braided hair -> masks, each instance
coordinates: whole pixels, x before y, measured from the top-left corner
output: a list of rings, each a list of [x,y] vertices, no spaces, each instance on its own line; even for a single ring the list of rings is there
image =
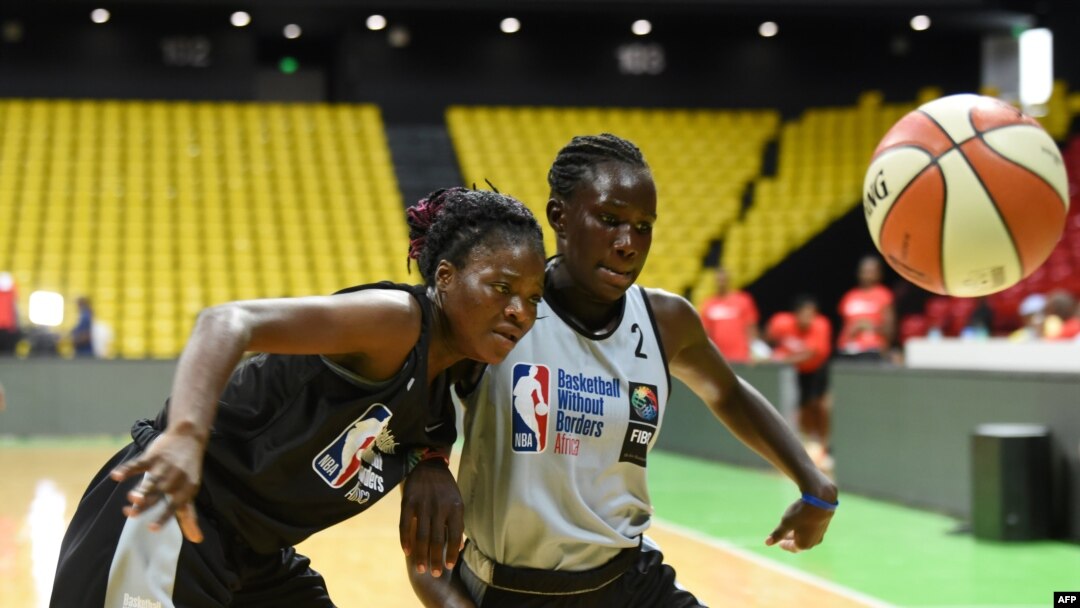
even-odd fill
[[[576,136],[559,151],[548,173],[548,182],[552,193],[564,197],[569,197],[578,184],[582,182],[596,166],[605,162],[618,162],[648,170],[648,166],[639,148],[630,141],[609,133],[604,133],[599,135]]]
[[[433,285],[435,270],[441,260],[446,260],[458,267],[462,267],[471,251],[480,244],[490,246],[506,243],[529,243],[542,255],[544,250],[541,228],[533,214],[518,200],[500,193],[456,187],[433,192],[406,211],[410,240],[407,266],[416,259],[418,268],[427,285]]]

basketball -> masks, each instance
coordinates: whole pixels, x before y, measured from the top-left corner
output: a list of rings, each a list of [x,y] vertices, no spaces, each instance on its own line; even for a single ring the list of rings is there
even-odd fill
[[[968,94],[945,97],[926,103],[905,116],[888,131],[876,149],[864,181],[864,213],[875,246],[897,273],[923,288],[939,294],[966,297],[983,296],[1006,289],[1029,275],[1047,259],[1063,233],[1069,197],[1065,167],[1055,142],[1036,121],[1005,102],[988,97]]]

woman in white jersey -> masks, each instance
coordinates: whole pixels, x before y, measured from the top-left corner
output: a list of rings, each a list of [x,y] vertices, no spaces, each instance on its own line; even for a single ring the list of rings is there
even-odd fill
[[[811,548],[822,540],[837,501],[837,487],[815,467],[786,423],[758,392],[737,378],[706,334],[694,307],[682,297],[633,284],[645,265],[657,216],[656,190],[649,168],[635,145],[614,135],[576,137],[559,152],[549,173],[548,221],[557,236],[558,255],[550,261],[536,327],[501,364],[489,366],[466,396],[465,444],[459,476],[469,541],[453,577],[435,578],[418,574],[419,566],[410,567],[414,588],[427,606],[666,606],[700,606],[699,601],[676,584],[674,571],[644,536],[652,511],[645,478],[646,455],[657,438],[670,391],[669,371],[688,385],[733,433],[795,482],[804,496],[789,507],[765,542],[792,551]],[[421,487],[406,488],[406,500],[423,500]]]

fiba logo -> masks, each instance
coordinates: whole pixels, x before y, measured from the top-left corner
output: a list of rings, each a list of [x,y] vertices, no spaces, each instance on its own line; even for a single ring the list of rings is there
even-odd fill
[[[637,385],[633,390],[631,394],[631,404],[636,414],[643,420],[649,422],[656,420],[658,413],[658,400],[654,390],[649,385]]]
[[[547,423],[550,406],[550,372],[547,366],[535,364],[519,363],[514,366],[512,378],[512,448],[514,452],[525,453],[538,453],[544,451],[547,441]]]
[[[661,414],[657,386],[630,381],[629,386],[629,419],[619,461],[632,463],[644,467],[646,463],[647,453],[657,434]]]

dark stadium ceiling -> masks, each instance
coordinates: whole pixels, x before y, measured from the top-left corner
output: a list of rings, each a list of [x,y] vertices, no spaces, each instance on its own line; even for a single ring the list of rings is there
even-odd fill
[[[120,9],[124,7],[171,10],[179,8],[229,10],[244,10],[254,13],[264,11],[276,13],[286,11],[293,15],[317,19],[318,15],[373,11],[400,13],[408,11],[438,12],[561,13],[621,13],[648,16],[668,14],[719,13],[776,17],[829,17],[862,18],[895,14],[932,13],[963,16],[981,25],[1000,26],[1007,22],[1013,24],[1077,4],[1080,0],[451,0],[97,0],[38,0],[34,2],[14,2],[7,7],[14,13],[45,10],[49,7],[72,7]]]
[[[734,8],[803,9],[808,8],[824,10],[834,9],[867,8],[946,9],[963,8],[1002,9],[1020,10],[1040,4],[1052,4],[1069,0],[938,0],[388,0],[240,0],[233,2],[218,0],[123,0],[119,2],[104,2],[100,0],[39,0],[39,4],[64,4],[94,6],[112,4],[215,6],[223,7],[227,6],[249,10],[270,7],[334,7],[383,10],[420,8],[433,9],[541,10],[594,9],[599,8],[658,9],[714,7]]]
[[[80,18],[94,8],[107,8],[115,14],[126,14],[131,20],[149,23],[164,19],[173,23],[218,22],[218,13],[243,10],[253,14],[253,31],[262,31],[270,22],[302,22],[306,36],[324,36],[363,19],[375,11],[399,21],[403,18],[438,18],[451,27],[468,23],[471,16],[491,15],[555,19],[581,17],[645,18],[654,19],[669,17],[693,22],[698,16],[723,17],[734,19],[784,19],[789,23],[804,22],[821,26],[860,27],[868,23],[905,22],[916,14],[931,14],[936,28],[990,31],[1029,27],[1053,20],[1060,25],[1062,11],[1075,15],[1079,0],[648,0],[161,0],[44,0],[16,2],[0,0],[6,7],[0,14],[18,18],[65,17]]]
[[[90,7],[105,6],[179,6],[228,8],[248,11],[285,8],[306,10],[323,8],[396,11],[421,9],[446,11],[457,10],[524,11],[592,11],[601,10],[658,12],[709,9],[780,12],[788,11],[837,12],[849,13],[854,10],[918,10],[922,11],[967,9],[973,11],[1001,11],[1035,13],[1050,10],[1051,6],[1070,4],[1073,0],[594,0],[233,0],[123,0],[112,2],[105,0],[37,0],[36,5],[78,5]]]

